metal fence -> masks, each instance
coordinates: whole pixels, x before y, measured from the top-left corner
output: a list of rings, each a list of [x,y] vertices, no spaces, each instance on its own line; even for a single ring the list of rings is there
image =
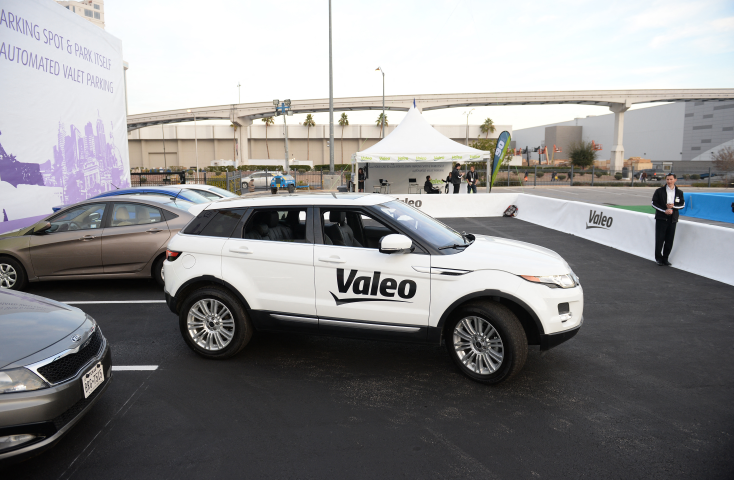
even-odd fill
[[[150,186],[165,186],[185,184],[194,184],[211,185],[219,187],[239,195],[243,194],[242,183],[242,172],[237,171],[233,172],[214,173],[210,172],[177,172],[131,173],[131,187]]]
[[[582,169],[578,167],[549,167],[536,165],[530,167],[510,166],[499,170],[493,186],[497,187],[508,186],[595,186],[603,187],[630,186],[642,187],[647,186],[660,186],[665,184],[665,176],[669,173],[675,173],[677,177],[677,185],[684,186],[722,188],[734,188],[734,177],[733,173],[717,172],[710,168],[695,170],[683,170],[673,169],[668,171],[657,169],[636,170],[632,168],[624,168],[620,170],[612,170],[593,167]],[[486,175],[480,171],[480,181],[482,185]]]

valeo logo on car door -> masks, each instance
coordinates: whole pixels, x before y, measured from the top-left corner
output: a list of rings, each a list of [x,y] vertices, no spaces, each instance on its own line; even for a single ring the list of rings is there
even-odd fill
[[[360,271],[351,269],[345,280],[345,270],[340,268],[336,270],[337,289],[340,295],[349,294],[351,288],[352,297],[338,297],[334,292],[329,291],[337,305],[373,301],[390,302],[413,303],[408,301],[415,296],[417,291],[417,285],[415,281],[407,279],[400,281],[390,277],[381,278],[381,272],[377,271],[372,272],[371,276],[367,275],[357,276]]]

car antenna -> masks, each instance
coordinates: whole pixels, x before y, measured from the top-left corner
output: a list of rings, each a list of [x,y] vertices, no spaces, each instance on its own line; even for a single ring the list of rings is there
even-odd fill
[[[332,196],[336,199],[337,199],[336,195],[334,194],[336,193],[331,192]]]
[[[110,184],[116,188],[118,191],[119,189],[120,188],[115,185],[111,183]]]

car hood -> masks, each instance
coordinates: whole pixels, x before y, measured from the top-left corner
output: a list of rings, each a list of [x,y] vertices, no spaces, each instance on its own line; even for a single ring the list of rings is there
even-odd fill
[[[35,353],[59,341],[81,326],[86,319],[86,315],[79,309],[45,298],[25,293],[5,290],[0,290],[0,369],[10,364]]]
[[[475,235],[475,241],[461,253],[437,257],[432,262],[432,266],[475,271],[480,270],[501,270],[517,275],[532,275],[536,276],[549,275],[560,275],[573,272],[566,261],[554,251],[532,244],[498,237]]]

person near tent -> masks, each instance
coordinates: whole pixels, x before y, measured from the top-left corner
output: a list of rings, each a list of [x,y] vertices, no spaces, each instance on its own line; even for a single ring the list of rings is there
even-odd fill
[[[449,187],[451,183],[451,177],[452,175],[450,171],[449,173],[446,178],[447,179],[442,180],[445,184],[445,193],[448,194],[449,192]]]
[[[451,173],[451,183],[453,186],[453,194],[458,194],[459,192],[461,180],[463,175],[461,173],[460,168],[461,164],[457,162],[454,169]]]
[[[428,194],[439,194],[440,192],[438,188],[433,185],[430,175],[429,175],[427,176],[426,177],[426,181],[424,185],[424,191]]]
[[[470,170],[466,175],[467,183],[467,193],[477,193],[477,188],[476,184],[478,179],[478,175],[475,171],[475,167],[471,165]]]
[[[360,192],[364,192],[365,174],[363,169],[359,167],[358,174],[358,191]]]

